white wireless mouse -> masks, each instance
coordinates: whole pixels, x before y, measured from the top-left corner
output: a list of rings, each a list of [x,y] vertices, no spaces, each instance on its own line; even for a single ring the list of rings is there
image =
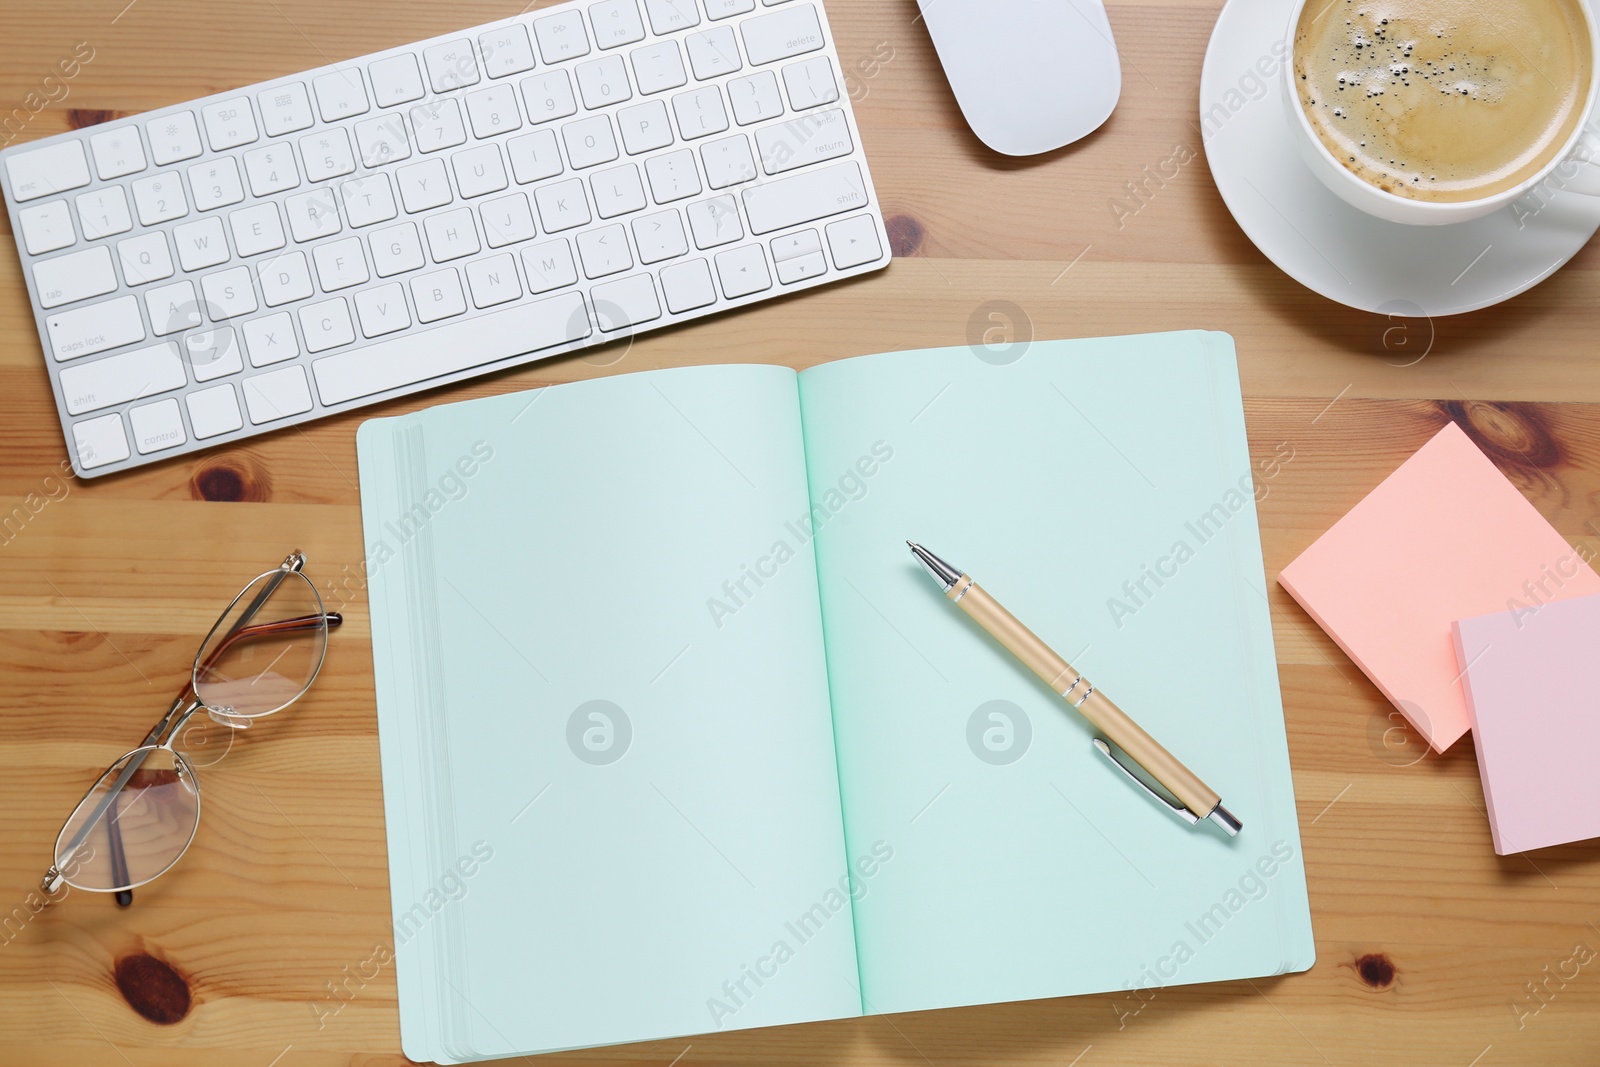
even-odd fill
[[[1086,136],[1110,117],[1120,95],[1120,64],[1107,15],[1099,0],[918,0],[921,13],[966,121],[982,142],[999,153],[1021,157],[1051,151]]]

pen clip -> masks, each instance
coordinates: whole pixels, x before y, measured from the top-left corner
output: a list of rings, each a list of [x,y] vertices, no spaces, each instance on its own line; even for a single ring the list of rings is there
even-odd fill
[[[1094,747],[1141,789],[1176,816],[1191,825],[1196,825],[1200,818],[1185,806],[1174,803],[1152,789],[1115,755],[1107,741],[1097,737],[1092,740]]]

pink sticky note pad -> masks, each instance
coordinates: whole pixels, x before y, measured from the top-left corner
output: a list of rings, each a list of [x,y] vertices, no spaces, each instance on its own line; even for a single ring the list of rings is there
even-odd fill
[[[1595,804],[1594,775],[1600,760],[1600,658],[1600,595],[1554,601],[1541,606],[1459,620],[1454,625],[1456,652],[1465,676],[1468,707],[1496,854],[1503,855],[1600,836],[1600,804]]]
[[[1446,426],[1281,572],[1278,580],[1437,751],[1444,751],[1471,727],[1454,646],[1451,625],[1457,619],[1600,592],[1600,577],[1454,423]]]

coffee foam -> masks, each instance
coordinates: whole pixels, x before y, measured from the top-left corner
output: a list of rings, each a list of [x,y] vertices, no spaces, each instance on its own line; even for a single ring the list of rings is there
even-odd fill
[[[1514,186],[1537,173],[1561,149],[1577,124],[1590,90],[1592,64],[1587,24],[1575,0],[1308,0],[1298,24],[1294,48],[1294,71],[1300,102],[1319,138],[1334,156],[1361,179],[1397,195],[1429,201],[1473,201]]]

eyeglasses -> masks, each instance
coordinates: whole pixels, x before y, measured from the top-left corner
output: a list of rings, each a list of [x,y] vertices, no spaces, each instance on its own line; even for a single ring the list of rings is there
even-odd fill
[[[133,890],[169,870],[192,844],[200,816],[200,788],[189,758],[173,746],[191,717],[203,709],[220,726],[237,730],[290,705],[308,690],[324,662],[328,630],[341,624],[342,615],[325,611],[316,587],[302,573],[306,556],[295,550],[277,569],[261,574],[245,586],[222,613],[196,652],[190,677],[166,713],[135,748],[110,765],[63,824],[55,845],[53,864],[40,883],[48,895],[65,885],[96,892],[114,892],[122,907],[131,904]]]

